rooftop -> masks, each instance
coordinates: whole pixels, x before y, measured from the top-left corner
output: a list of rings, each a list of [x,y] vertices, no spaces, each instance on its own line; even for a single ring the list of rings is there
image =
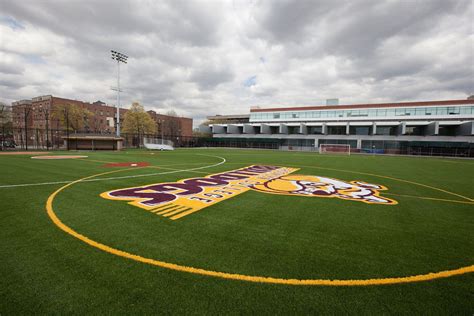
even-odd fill
[[[264,112],[287,111],[295,111],[318,110],[331,110],[335,109],[339,110],[343,109],[376,108],[402,107],[419,106],[438,106],[470,104],[474,104],[474,100],[464,99],[459,100],[430,101],[407,102],[389,103],[362,104],[347,105],[317,106],[288,107],[276,108],[251,108],[249,112]]]

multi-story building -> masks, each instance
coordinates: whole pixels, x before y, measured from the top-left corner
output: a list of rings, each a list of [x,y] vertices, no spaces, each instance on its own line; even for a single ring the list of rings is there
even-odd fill
[[[151,110],[147,112],[157,124],[157,134],[166,137],[193,137],[192,125],[193,127],[193,119],[191,118],[172,116],[167,115],[159,114]]]
[[[48,124],[49,129],[62,129],[59,120],[54,118],[53,113],[55,107],[59,105],[75,105],[92,112],[93,115],[88,119],[84,127],[86,131],[101,133],[111,133],[115,132],[116,122],[116,108],[99,101],[91,103],[75,100],[57,97],[50,95],[46,95],[27,100],[16,101],[12,103],[13,115],[13,124],[14,128],[25,128],[25,117],[26,119],[26,127],[30,129],[45,129]],[[181,136],[192,136],[192,118],[176,117],[159,114],[153,111],[147,111],[158,124],[163,124],[166,135]],[[125,115],[128,110],[121,107],[120,112],[120,120],[122,124]]]
[[[75,105],[88,110],[94,114],[86,123],[85,129],[92,132],[105,133],[114,132],[115,128],[116,108],[99,101],[92,103],[56,97],[49,95],[36,97],[30,100],[25,100],[17,101],[12,103],[13,115],[13,124],[14,128],[25,128],[25,117],[26,119],[26,127],[30,129],[61,129],[63,129],[58,119],[53,116],[54,108],[59,105]],[[123,116],[127,110],[125,109],[120,109],[121,121],[123,120]]]
[[[62,105],[75,105],[87,110],[93,114],[86,121],[82,132],[102,134],[110,134],[115,133],[116,123],[116,107],[105,104],[104,102],[98,101],[92,103],[57,97],[50,95],[45,95],[26,100],[17,101],[12,103],[13,119],[13,124],[15,140],[18,144],[26,144],[25,139],[28,139],[28,144],[49,143],[55,144],[60,141],[60,135],[56,132],[64,129],[59,120],[53,114],[56,107]],[[192,126],[193,122],[191,118],[176,117],[158,114],[152,110],[148,112],[157,124],[158,130],[163,129],[164,136],[169,137],[173,136],[178,137],[188,137],[192,136]],[[123,125],[123,120],[128,109],[120,108],[120,121]],[[44,132],[48,130],[48,135]]]
[[[19,100],[21,101],[16,101],[12,103],[12,110],[13,128],[22,128],[29,127],[33,126],[33,118],[30,114],[32,109],[32,100]]]
[[[313,150],[321,144],[349,144],[354,151],[374,151],[398,153],[403,152],[413,153],[421,148],[456,150],[471,149],[474,156],[474,100],[468,98],[467,100],[457,100],[414,102],[371,104],[339,105],[283,108],[251,108],[248,123],[235,123],[213,124],[201,127],[202,132],[212,133],[214,138],[239,140],[243,138],[247,141],[257,140],[273,141],[280,149],[300,149]]]

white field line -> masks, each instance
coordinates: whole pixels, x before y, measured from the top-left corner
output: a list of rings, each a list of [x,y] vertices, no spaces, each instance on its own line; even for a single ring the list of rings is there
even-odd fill
[[[170,171],[153,173],[148,174],[134,175],[114,177],[101,178],[89,179],[80,182],[91,182],[112,180],[132,178],[146,177],[158,175],[172,174],[174,173],[199,170],[209,168],[215,167],[223,164],[227,161],[224,157],[200,154],[196,154],[198,155],[210,157],[217,158],[221,159],[221,161],[217,163],[210,165],[199,167],[187,169],[178,169]],[[28,187],[31,186],[38,186],[60,184],[65,184],[70,183],[77,180],[68,180],[66,181],[47,182],[39,183],[13,184],[11,185],[0,185],[0,189],[3,188]],[[158,168],[160,166],[154,166]]]

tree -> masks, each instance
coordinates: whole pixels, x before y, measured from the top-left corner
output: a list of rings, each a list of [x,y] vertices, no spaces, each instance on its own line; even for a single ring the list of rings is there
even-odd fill
[[[11,107],[7,106],[4,102],[0,102],[0,134],[1,132],[0,141],[0,149],[3,149],[4,144],[8,134],[11,138],[12,136],[12,131],[13,127],[12,120],[12,114]]]
[[[11,129],[12,127],[12,114],[11,107],[7,106],[5,103],[1,102],[0,103],[0,127],[2,128],[6,128]]]
[[[78,131],[84,128],[87,124],[89,119],[93,116],[92,112],[77,105],[71,104],[59,104],[54,107],[51,116],[55,119],[59,121],[60,125],[68,131],[71,130]]]
[[[129,111],[127,111],[124,117],[123,126],[123,131],[126,133],[135,133],[139,135],[149,133],[155,133],[156,129],[155,123],[150,115],[146,111],[145,113],[144,107],[137,102],[133,102],[133,103]]]
[[[199,128],[195,128],[197,129],[194,129],[192,133],[193,137],[211,137],[212,135],[212,133],[208,133],[200,131]]]
[[[167,132],[168,136],[180,136],[181,134],[181,121],[178,116],[176,112],[174,110],[170,110],[165,113],[165,115],[169,117],[164,120],[164,128]]]
[[[220,124],[235,123],[239,123],[239,122],[226,119],[214,119],[210,120],[207,120],[200,124],[203,125],[208,126],[214,124]]]

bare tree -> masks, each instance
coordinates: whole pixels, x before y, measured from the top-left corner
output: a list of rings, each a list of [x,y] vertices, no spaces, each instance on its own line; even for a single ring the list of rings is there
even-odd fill
[[[0,144],[0,150],[4,148],[7,135],[12,133],[12,114],[11,107],[2,102],[0,102],[0,127],[1,131]]]
[[[165,119],[164,124],[164,130],[166,130],[169,137],[170,136],[177,137],[181,135],[181,121],[177,114],[174,110],[170,110],[165,113],[165,115],[169,117]]]

